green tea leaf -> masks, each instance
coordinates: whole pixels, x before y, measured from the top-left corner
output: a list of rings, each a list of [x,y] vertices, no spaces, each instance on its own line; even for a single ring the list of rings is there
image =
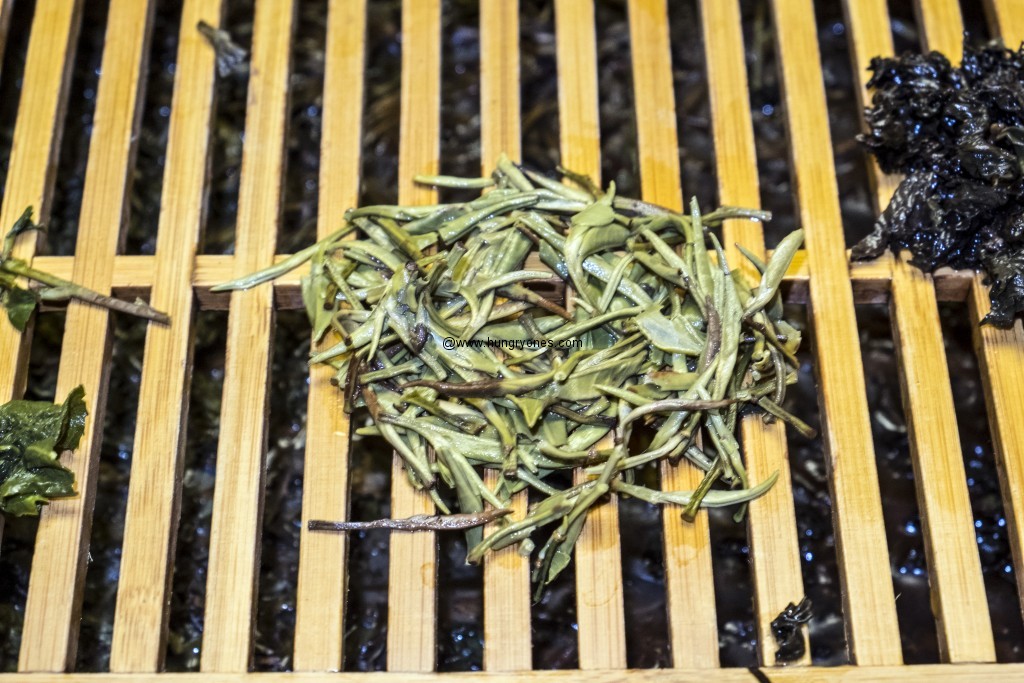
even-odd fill
[[[3,302],[10,322],[14,328],[20,332],[24,331],[38,303],[37,296],[30,290],[13,285],[6,293]]]
[[[656,307],[651,306],[635,318],[636,325],[642,334],[656,347],[669,353],[678,353],[693,356],[699,356],[703,347],[703,341],[698,333],[680,317],[666,318]]]
[[[83,434],[87,412],[84,401],[84,389],[80,385],[70,393],[63,404],[57,405],[45,402],[17,400],[0,406],[0,511],[17,516],[38,514],[40,508],[52,499],[75,495],[73,472],[59,462],[61,452],[76,449]]]

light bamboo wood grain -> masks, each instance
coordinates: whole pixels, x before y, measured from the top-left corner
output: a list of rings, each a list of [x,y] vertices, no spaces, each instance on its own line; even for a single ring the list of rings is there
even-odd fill
[[[797,529],[784,423],[777,421],[767,425],[758,415],[747,415],[741,423],[745,460],[750,481],[761,481],[777,470],[780,476],[772,490],[749,506],[747,523],[751,550],[759,660],[764,665],[774,665],[776,647],[770,624],[788,604],[798,602],[804,594]],[[707,55],[709,94],[717,164],[719,202],[724,205],[760,207],[756,156],[750,110],[739,3],[733,0],[721,1],[704,0],[701,5],[704,42]],[[723,239],[729,266],[743,271],[751,282],[758,282],[761,276],[736,247],[737,242],[764,259],[765,253],[762,225],[751,221],[730,221],[723,226]],[[810,664],[810,650],[808,646],[803,656],[793,664]]]
[[[55,395],[63,397],[80,384],[84,386],[90,415],[78,450],[64,458],[67,465],[74,473],[79,496],[55,501],[42,513],[37,534],[18,665],[20,671],[61,671],[73,665],[76,655],[80,610],[87,560],[109,374],[109,314],[106,309],[74,302],[68,309]],[[141,112],[154,3],[131,0],[113,0],[110,6],[102,62],[103,74],[99,83],[79,221],[73,281],[102,293],[110,292],[115,255],[123,239],[126,201],[134,160],[134,148]]]
[[[631,0],[628,6],[641,187],[644,200],[679,210],[683,207],[675,102],[669,41],[668,6],[664,0]],[[668,615],[673,666],[679,668],[717,667],[719,662],[718,632],[714,591],[707,587],[713,586],[712,552],[707,514],[699,514],[694,523],[684,522],[675,507],[663,509],[663,525]],[[665,490],[694,490],[704,474],[684,461],[676,467],[664,462],[660,465],[661,487]]]
[[[16,119],[0,217],[0,229],[11,226],[27,205],[38,208],[37,219],[45,223],[49,217],[49,207],[53,184],[53,171],[56,167],[60,148],[60,134],[63,129],[70,75],[81,18],[81,1],[43,0],[36,5],[25,61],[18,115]],[[22,397],[27,377],[28,350],[31,342],[32,321],[23,333],[19,333],[4,316],[0,316],[0,398],[4,401]],[[24,234],[17,239],[13,253],[15,257],[31,262],[39,239],[39,234]],[[10,22],[10,2],[4,6],[3,24]],[[0,539],[3,535],[4,521],[0,516]],[[0,47],[7,41],[4,29]]]
[[[1019,594],[1024,595],[1024,515],[1024,330],[1018,320],[1011,330],[1001,330],[988,326],[979,327],[980,320],[990,311],[988,288],[980,274],[972,278],[969,305],[974,332],[974,343],[980,363],[989,421],[995,446],[996,461],[1000,474],[1001,489]],[[1024,39],[1024,5],[1016,1],[992,0],[991,11],[1006,46],[1019,46]]]
[[[1024,663],[997,664],[929,665],[870,667],[860,666],[771,668],[767,669],[727,668],[710,671],[706,669],[682,669],[595,670],[586,673],[586,683],[705,683],[758,683],[767,679],[775,683],[890,683],[926,680],[944,683],[1015,682],[1024,678]],[[581,680],[581,672],[570,670],[544,670],[527,672],[461,672],[456,674],[371,672],[319,673],[231,673],[106,674],[70,674],[60,675],[28,674],[0,674],[0,683],[90,683],[240,683],[270,681],[294,681],[298,683],[438,683],[452,679],[463,683],[575,683]]]
[[[913,5],[918,25],[923,51],[937,50],[945,54],[953,64],[960,64],[963,46],[963,22],[958,0],[914,0]]]
[[[490,174],[502,152],[518,162],[521,152],[520,115],[519,0],[482,0],[480,4],[481,156],[483,174]],[[488,555],[484,561],[484,669],[488,671],[505,671],[530,670],[532,665],[529,559],[519,555],[517,547],[510,547]],[[521,519],[526,513],[528,496],[525,491],[514,496],[511,504],[514,518]],[[502,475],[495,470],[486,470],[484,483],[493,490]]]
[[[816,361],[826,460],[830,469],[834,520],[851,655],[859,665],[898,664],[902,659],[887,552],[878,552],[885,537],[874,450],[872,446],[861,355],[839,207],[813,5],[809,0],[775,0],[772,7],[785,96],[793,171],[801,225],[804,229],[810,279],[810,303],[815,337]]]
[[[849,29],[849,46],[854,67],[853,72],[857,79],[857,96],[860,107],[868,107],[871,101],[871,96],[867,89],[867,82],[869,74],[866,70],[871,59],[876,56],[894,54],[888,10],[885,0],[843,0],[844,15]],[[901,177],[883,173],[872,155],[866,155],[869,167],[869,179],[875,192],[876,200],[876,210],[886,207]],[[886,252],[885,257],[891,259],[890,253]]]
[[[81,19],[81,1],[41,0],[36,4],[26,56],[18,110],[0,214],[0,230],[6,232],[28,205],[36,208],[36,220],[45,223],[49,218],[54,174],[57,166],[73,63]],[[24,390],[27,353],[31,333],[19,334],[10,324],[6,316],[0,316],[0,385],[3,389],[3,401],[20,397]],[[39,239],[38,233],[25,233],[17,239],[13,256],[31,262]]]
[[[1024,595],[1024,579],[1019,568],[1024,566],[1024,331],[1019,320],[1008,330],[1001,330],[989,325],[981,326],[980,322],[990,311],[989,291],[983,280],[984,276],[978,275],[968,301],[973,333],[973,342],[979,362],[989,422],[995,448],[996,463],[999,470],[1002,499],[1015,570],[1018,592]]]
[[[307,413],[301,530],[294,646],[294,666],[296,670],[341,670],[343,653],[347,534],[309,532],[307,525],[311,519],[343,520],[348,518],[350,420],[343,408],[343,393],[329,383],[335,373],[328,365],[311,366]],[[325,238],[342,223],[345,210],[358,203],[362,130],[366,0],[332,0],[328,8],[324,85],[317,237]],[[333,344],[337,339],[325,339],[314,351]]]
[[[1020,44],[1024,35],[1024,5],[1018,0],[986,0],[986,9],[993,35],[997,36],[1002,38],[1006,46],[1015,50]]]
[[[401,87],[398,194],[399,204],[423,204],[436,202],[436,191],[413,183],[416,174],[436,174],[439,169],[441,0],[404,0],[402,10],[403,44]],[[436,655],[436,536],[432,531],[413,534],[393,534],[390,541],[387,653],[387,670],[401,672],[433,671]],[[395,454],[392,469],[391,517],[434,513],[434,507],[427,494],[414,491],[403,469],[400,458]]]
[[[201,310],[227,310],[230,298],[228,294],[211,292],[210,288],[231,279],[235,272],[234,257],[230,255],[199,255],[194,259],[193,284]],[[893,261],[887,253],[875,261],[850,263],[850,278],[856,303],[888,303]],[[127,300],[147,296],[152,285],[155,261],[153,256],[139,255],[120,255],[115,258],[115,268],[112,287],[114,296]],[[945,268],[937,269],[933,276],[938,300],[945,302],[965,302],[972,284],[974,271]],[[806,253],[802,250],[797,252],[784,278],[783,293],[788,303],[806,303],[809,278]],[[274,281],[275,301],[278,309],[300,309],[302,305],[299,287],[301,277],[308,273],[308,264],[299,267]],[[60,277],[70,278],[75,257],[65,256],[38,256],[34,262],[37,267]],[[290,255],[280,253],[274,257],[275,263],[283,261]]]
[[[147,333],[141,379],[137,423],[130,479],[110,664],[112,671],[160,671],[166,649],[167,609],[178,528],[185,433],[192,366],[194,292],[190,286],[203,215],[209,133],[214,91],[214,54],[194,27],[201,19],[218,26],[221,9],[220,1],[191,0],[183,5],[174,93],[171,110],[156,251],[151,271],[154,281],[150,296],[153,305],[171,316],[170,326],[151,326]]]
[[[891,306],[894,333],[901,373],[901,386],[908,426],[920,514],[924,528],[924,537],[940,653],[944,662],[995,662],[995,648],[967,486],[944,350],[938,309],[930,279],[918,269],[899,258],[894,272]]]
[[[612,498],[588,512],[587,521],[575,547],[576,587],[579,665],[581,669],[626,668],[626,650],[617,500]],[[593,0],[555,0],[555,25],[560,129],[561,165],[599,180],[601,175],[595,23]],[[597,446],[611,446],[611,434]],[[576,473],[576,484],[585,475]]]
[[[211,530],[201,670],[224,672],[247,671],[252,656],[256,590],[260,559],[267,431],[268,395],[274,312],[271,287],[264,285],[245,291],[232,292],[228,319],[227,344]],[[236,229],[235,276],[242,276],[272,263],[280,215],[294,3],[290,0],[259,0],[255,7],[252,49]]]
[[[900,368],[901,389],[908,425],[919,507],[922,519],[940,653],[944,662],[994,662],[995,650],[983,577],[977,549],[973,516],[967,486],[934,286],[931,276],[908,264],[902,257],[896,259],[892,277],[890,309]],[[870,3],[846,2],[854,63],[865,66],[873,56],[894,54],[885,2]],[[892,195],[895,179],[882,174],[876,164],[872,164],[877,196],[877,210],[883,209]],[[867,70],[859,69],[861,87],[857,90],[863,107],[869,103],[866,92]]]

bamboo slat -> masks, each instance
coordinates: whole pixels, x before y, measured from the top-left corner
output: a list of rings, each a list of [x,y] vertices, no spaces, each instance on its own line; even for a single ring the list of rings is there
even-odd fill
[[[235,272],[234,257],[230,255],[200,255],[196,256],[192,283],[201,310],[227,310],[230,298],[227,294],[210,292],[210,288],[232,278]],[[850,277],[855,303],[888,303],[893,261],[888,254],[876,260],[850,263]],[[115,258],[115,267],[112,286],[114,295],[126,300],[147,295],[152,284],[155,261],[153,256],[139,255],[120,255]],[[942,268],[933,274],[938,301],[947,302],[965,302],[974,277],[974,271]],[[809,278],[806,251],[797,252],[785,276],[783,291],[788,303],[806,303]],[[275,299],[278,309],[300,309],[302,305],[299,288],[301,277],[308,274],[308,265],[304,265],[274,280]],[[37,267],[60,277],[70,278],[73,268],[74,256],[38,256],[34,262]],[[279,254],[274,257],[275,264],[291,255]]]
[[[617,501],[613,498],[588,512],[587,521],[576,545],[575,553],[579,664],[581,669],[626,668],[626,651]],[[593,0],[555,0],[556,53],[558,78],[561,165],[600,180],[600,153],[595,22]],[[610,441],[603,441],[598,447],[610,445]],[[580,483],[582,475],[577,473],[576,483]]]
[[[194,294],[189,286],[201,227],[208,147],[208,134],[213,102],[214,57],[204,39],[193,28],[200,19],[217,26],[221,3],[193,0],[183,6],[177,70],[168,137],[166,168],[151,292],[151,304],[171,315],[169,327],[152,326],[147,334],[142,371],[137,425],[130,479],[110,667],[114,671],[158,671],[164,657],[168,601],[180,504],[180,483],[192,363]]]
[[[418,174],[436,174],[439,166],[440,104],[440,66],[441,0],[404,0],[402,8],[403,46],[400,123],[398,192],[400,204],[423,204],[436,202],[436,193],[429,188],[416,185],[412,179]],[[413,534],[393,534],[390,543],[388,606],[387,667],[388,671],[417,672],[433,670],[435,661],[436,581],[436,537],[432,531]],[[404,471],[399,457],[395,454],[392,472],[391,517],[434,513],[434,507],[427,494],[414,490]]]
[[[1008,47],[1014,49],[1020,45],[1024,35],[1024,5],[1017,0],[986,0],[986,8],[992,28],[993,35],[1000,36]]]
[[[752,562],[759,659],[762,665],[773,665],[775,648],[770,622],[789,604],[798,602],[804,594],[796,520],[784,424],[779,420],[767,425],[759,416],[749,415],[742,420],[741,427],[747,471],[751,481],[763,480],[777,470],[780,478],[770,492],[748,506],[748,525]],[[720,204],[759,207],[759,182],[748,92],[739,2],[704,0],[701,5],[705,48],[707,55],[709,93],[715,146]],[[752,221],[730,221],[723,226],[724,244],[730,268],[743,268],[753,283],[759,281],[759,274],[735,246],[737,242],[764,259],[765,252],[762,226]],[[808,646],[803,657],[795,663],[810,664],[810,650]]]
[[[989,326],[979,327],[981,319],[990,311],[988,288],[983,274],[977,274],[972,278],[968,302],[974,328],[974,342],[980,360],[987,407],[996,449],[996,457],[1006,510],[1011,547],[1018,567],[1024,562],[1022,543],[1024,532],[1020,527],[1018,515],[1024,506],[1021,484],[1024,480],[1024,471],[1020,466],[1020,454],[1024,452],[1024,407],[1021,402],[1024,384],[1024,333],[1018,320],[1010,330],[999,330]],[[923,48],[939,50],[950,56],[952,63],[958,63],[963,41],[963,23],[959,5],[949,0],[919,0],[915,5],[921,25]],[[1024,16],[1018,3],[998,3],[993,1],[990,9],[1006,45],[1017,46],[1024,35]],[[1018,588],[1024,588],[1024,581],[1018,573]]]
[[[490,173],[502,152],[518,162],[521,153],[519,41],[519,0],[482,0],[480,4],[481,151],[482,173]],[[510,547],[489,555],[484,561],[484,669],[488,671],[530,670],[532,664],[529,560],[519,555],[517,547]],[[526,514],[528,494],[524,491],[514,496],[511,505],[514,517],[520,519]],[[502,475],[495,470],[486,470],[484,483],[493,490]]]
[[[7,231],[28,205],[37,208],[36,219],[43,223],[48,222],[55,169],[57,165],[69,89],[81,18],[81,1],[41,0],[36,4],[22,78],[23,82],[0,215],[0,229]],[[24,390],[29,334],[21,335],[10,324],[5,315],[0,317],[0,385],[4,388],[3,400],[20,397]],[[40,235],[27,232],[18,238],[13,253],[15,257],[32,262]]]
[[[74,475],[79,496],[55,501],[41,514],[33,559],[18,666],[20,671],[62,671],[73,664],[76,655],[78,630],[101,445],[109,372],[109,312],[105,309],[75,302],[68,307],[56,392],[61,398],[79,385],[84,385],[90,415],[78,450],[65,458]],[[110,291],[115,255],[123,239],[126,201],[134,160],[134,146],[141,114],[154,3],[131,0],[113,0],[110,5],[102,63],[103,75],[99,84],[79,222],[73,281],[104,294]]]
[[[935,50],[942,52],[949,57],[951,63],[958,64],[962,54],[964,26],[958,0],[915,0],[913,4],[922,42],[922,49],[926,51]]]
[[[330,383],[334,373],[327,365],[311,366],[307,414],[301,529],[293,664],[296,670],[338,670],[342,667],[346,576],[346,534],[309,533],[307,526],[311,519],[344,520],[348,515],[348,478],[350,421],[343,408],[342,394]],[[324,238],[342,223],[345,210],[358,204],[362,123],[366,0],[332,0],[328,8],[324,85],[317,238]],[[333,343],[325,339],[314,351]]]
[[[5,184],[3,205],[0,209],[0,226],[11,226],[27,205],[38,208],[37,218],[42,224],[48,222],[54,174],[59,154],[71,72],[81,20],[81,0],[41,0],[36,5],[26,57],[26,63]],[[15,330],[5,316],[0,316],[0,383],[3,388],[2,401],[20,398],[24,392],[27,375],[28,351],[31,339],[31,320],[24,334]],[[16,240],[13,256],[31,263],[39,238],[39,234],[23,234]],[[10,21],[10,3],[5,3],[2,24]],[[0,538],[3,534],[4,520],[0,515]],[[6,44],[7,32],[5,28],[0,45]]]
[[[974,343],[979,360],[989,419],[995,447],[996,462],[999,469],[1002,495],[1019,594],[1024,595],[1024,515],[1024,409],[1024,330],[1018,320],[1010,331],[978,325],[990,309],[988,290],[982,275],[974,275],[968,302],[974,333]],[[1018,46],[1024,39],[1024,5],[1014,1],[992,0],[990,9],[1001,36],[1007,46]]]
[[[1019,568],[1024,567],[1024,456],[1024,346],[1024,332],[1019,321],[1010,330],[1003,330],[987,325],[981,327],[980,322],[990,311],[989,293],[982,276],[978,276],[972,288],[968,303],[973,332],[973,343],[979,362],[989,423],[995,448],[996,463],[999,470],[1001,492],[1019,595],[1024,593],[1024,579]]]
[[[247,671],[252,656],[256,590],[259,567],[267,433],[268,395],[274,312],[272,288],[266,285],[231,294],[209,556],[201,671]],[[246,113],[245,145],[243,149],[236,230],[236,278],[272,264],[281,208],[284,153],[288,108],[288,90],[294,8],[293,0],[260,0],[256,3]]]
[[[757,683],[766,679],[776,683],[901,683],[924,680],[946,683],[975,683],[982,681],[997,683],[1015,683],[1024,678],[1024,663],[986,664],[890,666],[792,667],[764,669],[733,667],[709,671],[705,669],[673,669],[599,670],[587,672],[586,683],[705,683],[710,680],[719,683]],[[59,676],[40,674],[0,674],[0,683],[247,683],[253,681],[295,681],[299,683],[437,683],[449,678],[465,683],[577,683],[580,679],[580,672],[571,670],[539,670],[527,672],[461,672],[457,674],[375,672],[250,674],[240,673],[96,674],[67,674]]]
[[[943,660],[955,663],[995,661],[995,648],[967,486],[944,350],[938,309],[930,279],[913,266],[898,258],[892,282],[893,327],[901,373],[901,386],[907,419],[919,506],[922,521],[940,654]]]
[[[677,126],[669,37],[668,8],[665,0],[630,0],[629,7],[630,41],[642,196],[644,200],[678,210],[682,208],[682,194]],[[706,588],[713,585],[712,552],[707,515],[700,514],[693,523],[684,522],[677,509],[668,508],[663,511],[663,525],[668,615],[673,666],[679,668],[717,667],[719,660],[718,633],[714,591]],[[694,490],[702,480],[702,472],[684,462],[678,466],[662,463],[660,469],[661,485],[664,490]]]
[[[933,280],[900,257],[895,262],[892,279],[891,315],[901,374],[901,387],[910,436],[911,454],[923,527],[940,652],[944,662],[995,661],[995,649],[962,456]],[[885,2],[846,4],[855,64],[864,65],[875,56],[894,54]],[[879,210],[885,207],[894,189],[895,179],[882,174],[876,164],[872,164]],[[862,106],[868,104],[866,89],[867,71],[860,68],[861,86],[858,91]]]
[[[885,536],[874,450],[869,439],[870,424],[865,394],[865,383],[839,207],[813,5],[809,0],[775,0],[772,7],[785,97],[792,163],[800,220],[804,230],[810,278],[810,298],[824,431],[822,438],[830,471],[834,521],[851,655],[859,665],[897,664],[902,658],[891,582],[888,555],[877,551]]]

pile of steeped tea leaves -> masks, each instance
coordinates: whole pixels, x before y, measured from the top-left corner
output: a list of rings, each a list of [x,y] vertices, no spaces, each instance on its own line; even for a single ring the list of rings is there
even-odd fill
[[[994,43],[978,49],[965,44],[961,67],[953,67],[945,56],[934,51],[926,55],[908,54],[898,58],[873,58],[868,86],[874,89],[872,104],[865,112],[869,130],[859,138],[884,171],[906,173],[889,204],[877,221],[874,232],[853,248],[854,259],[877,258],[889,246],[896,252],[906,248],[913,254],[912,263],[928,272],[946,264],[955,268],[978,268],[986,272],[991,284],[991,311],[982,322],[1008,328],[1024,308],[1024,47],[1014,52]]]
[[[16,516],[38,514],[40,509],[52,499],[75,495],[73,472],[60,463],[59,457],[62,452],[76,449],[83,434],[87,413],[84,401],[84,390],[81,386],[71,391],[62,405],[36,401],[14,400],[0,406],[0,512]]]
[[[589,179],[564,171],[570,185],[522,168],[503,157],[490,178],[423,177],[416,180],[434,186],[485,190],[474,201],[428,206],[367,206],[349,211],[339,231],[271,268],[214,288],[221,291],[253,287],[309,262],[309,274],[302,277],[302,298],[321,349],[310,361],[333,366],[348,409],[365,406],[373,421],[356,433],[384,437],[402,459],[411,485],[428,493],[444,515],[376,525],[396,529],[467,529],[470,562],[478,562],[487,550],[518,544],[525,555],[533,551],[532,535],[540,526],[557,525],[538,552],[534,577],[539,589],[567,566],[589,509],[609,494],[631,496],[651,503],[680,505],[690,521],[698,508],[742,504],[765,493],[777,478],[748,482],[735,431],[743,411],[760,410],[766,420],[781,418],[810,436],[812,430],[782,408],[787,384],[794,383],[800,332],[784,320],[779,284],[803,237],[799,230],[782,241],[767,264],[747,255],[763,276],[754,284],[730,267],[716,235],[707,229],[729,218],[768,219],[764,212],[726,207],[702,216],[694,201],[690,216],[600,190]],[[705,477],[695,491],[658,491],[640,484],[638,469],[663,460],[700,469]],[[520,520],[503,515],[512,494],[530,488],[545,497]],[[579,469],[591,476],[576,485],[561,488],[551,474]],[[452,516],[439,491],[439,486],[454,489],[460,514]],[[566,308],[549,295],[555,286],[572,288]],[[481,468],[502,472],[496,488],[485,486]],[[632,449],[634,427],[648,429],[643,448]],[[353,523],[315,522],[315,529],[350,529]]]

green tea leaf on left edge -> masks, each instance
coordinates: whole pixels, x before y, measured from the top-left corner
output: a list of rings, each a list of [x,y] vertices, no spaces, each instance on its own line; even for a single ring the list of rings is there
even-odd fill
[[[60,452],[77,448],[84,431],[84,426],[87,413],[84,401],[84,389],[80,386],[71,392],[63,404],[34,401],[16,400],[0,406],[0,511],[14,516],[37,515],[41,507],[52,499],[76,495],[74,473],[60,462]]]
[[[4,305],[10,322],[14,328],[20,332],[24,331],[38,303],[35,293],[30,290],[14,286],[7,290],[4,300]]]

